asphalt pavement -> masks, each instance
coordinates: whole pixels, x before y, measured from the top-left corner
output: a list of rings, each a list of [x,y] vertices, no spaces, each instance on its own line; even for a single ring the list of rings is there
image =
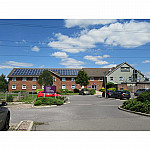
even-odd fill
[[[136,131],[140,130],[141,131],[145,131],[150,130],[150,117],[142,116],[135,114],[119,110],[117,106],[122,105],[123,101],[124,100],[119,100],[100,98],[96,95],[92,96],[92,95],[88,96],[84,95],[85,96],[79,95],[73,95],[68,97],[70,97],[70,104],[49,108],[26,108],[14,109],[10,108],[11,114],[11,123],[18,123],[22,120],[32,120],[37,123],[36,124],[35,129],[37,131]]]

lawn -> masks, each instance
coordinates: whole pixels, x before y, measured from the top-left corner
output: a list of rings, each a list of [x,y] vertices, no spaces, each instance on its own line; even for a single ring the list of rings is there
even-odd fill
[[[19,102],[24,102],[26,104],[30,104],[37,98],[37,94],[32,94],[34,95],[30,94],[28,94],[30,95],[22,100],[18,101]]]

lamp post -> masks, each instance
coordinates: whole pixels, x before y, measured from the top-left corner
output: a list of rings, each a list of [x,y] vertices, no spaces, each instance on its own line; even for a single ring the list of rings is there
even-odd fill
[[[104,73],[104,79],[105,91],[105,99],[106,97],[106,78],[105,80],[106,74],[106,70]]]

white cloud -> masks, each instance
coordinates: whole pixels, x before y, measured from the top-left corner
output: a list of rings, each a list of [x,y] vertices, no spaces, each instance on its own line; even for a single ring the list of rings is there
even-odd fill
[[[12,66],[4,65],[0,65],[0,69],[9,69],[14,67]]]
[[[65,58],[61,60],[63,61],[59,64],[66,66],[66,68],[81,68],[84,66],[81,66],[85,63],[84,62],[76,60],[77,59],[69,58]]]
[[[102,67],[103,68],[110,68],[118,66],[115,64],[110,64]]]
[[[146,77],[150,78],[150,72],[147,72],[145,73]]]
[[[116,19],[67,19],[69,20],[65,20],[65,25],[67,28],[76,27],[74,26],[86,27],[90,25],[95,25],[102,24],[103,25],[113,23],[117,21]]]
[[[44,68],[45,65],[42,65],[38,68]]]
[[[108,62],[106,61],[101,60],[101,59],[111,57],[109,55],[97,56],[90,56],[86,55],[88,56],[84,56],[84,59],[94,61],[95,63],[96,64],[101,65],[108,64]]]
[[[122,47],[128,48],[132,48],[140,46],[150,42],[150,23],[146,22],[139,22],[132,20],[130,22],[118,23],[113,23],[109,25],[106,25],[98,29],[92,29],[88,31],[89,30],[82,30],[80,34],[77,35],[79,36],[70,37],[66,35],[63,35],[60,33],[55,34],[57,41],[50,41],[48,45],[53,48],[61,50],[66,52],[73,53],[77,53],[86,51],[87,49],[91,49],[96,47],[96,44],[100,43],[103,44],[116,46],[120,45]]]
[[[142,61],[142,63],[150,63],[150,60],[144,60],[146,61]]]
[[[35,64],[29,63],[18,62],[12,61],[8,61],[4,64],[7,64],[12,66],[16,66],[19,67],[17,66],[24,67],[30,67],[34,65]]]
[[[64,52],[55,52],[50,56],[55,56],[57,58],[67,58],[69,56]]]
[[[34,46],[31,50],[37,52],[41,51],[40,50],[38,46]]]

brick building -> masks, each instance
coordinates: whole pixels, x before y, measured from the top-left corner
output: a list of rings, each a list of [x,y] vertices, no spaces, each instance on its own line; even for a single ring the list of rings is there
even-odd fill
[[[109,72],[110,68],[88,68],[76,69],[60,68],[62,69],[54,68],[46,68],[52,73],[54,80],[53,86],[54,85],[56,86],[56,90],[61,89],[68,89],[69,91],[73,91],[73,89],[78,88],[76,89],[81,89],[81,87],[80,85],[75,83],[76,78],[79,70],[83,70],[87,72],[88,76],[90,77],[89,82],[89,86],[88,84],[87,88],[92,89],[98,90],[104,87],[104,73],[102,72],[106,71]],[[45,68],[14,68],[9,74],[7,77],[9,78],[9,82],[8,87],[9,92],[16,91],[29,91],[29,92],[33,91],[33,92],[37,90],[35,89],[41,89],[45,87],[39,85],[37,82],[40,74]]]

